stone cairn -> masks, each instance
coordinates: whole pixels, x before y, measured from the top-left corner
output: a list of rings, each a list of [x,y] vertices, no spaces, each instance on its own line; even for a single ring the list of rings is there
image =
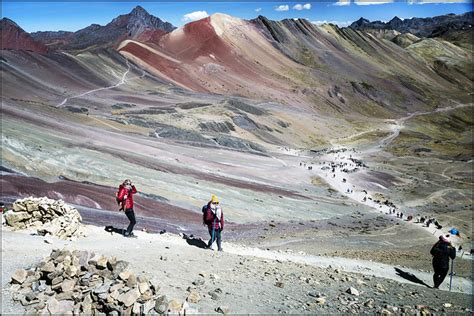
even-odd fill
[[[165,295],[158,295],[159,286],[150,282],[143,276],[136,276],[127,270],[128,263],[124,261],[118,261],[115,256],[109,258],[84,251],[53,250],[51,254],[40,262],[37,266],[27,270],[17,269],[11,279],[11,291],[14,300],[20,302],[26,309],[26,314],[41,314],[108,315],[132,315],[161,314],[168,313],[169,303]]]
[[[29,197],[24,199],[19,199],[14,202],[12,210],[6,212],[5,217],[6,223],[14,229],[18,229],[37,228],[39,235],[51,235],[56,236],[62,239],[67,239],[79,234],[82,219],[78,211],[73,207],[65,203],[61,200],[55,200],[44,197],[38,198]]]

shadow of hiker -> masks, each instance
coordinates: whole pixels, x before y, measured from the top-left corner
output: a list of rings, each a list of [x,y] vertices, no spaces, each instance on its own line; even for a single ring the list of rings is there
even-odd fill
[[[431,288],[431,286],[427,284],[423,281],[421,280],[413,274],[412,273],[406,272],[396,267],[394,268],[397,274],[398,275],[403,278],[411,282],[418,284],[424,285],[429,288]]]
[[[111,233],[116,233],[122,235],[124,235],[125,231],[125,229],[120,228],[116,228],[113,226],[105,226],[104,230]]]
[[[185,234],[183,234],[183,239],[185,239],[188,244],[189,245],[204,249],[207,249],[207,243],[200,238],[193,237],[193,235],[189,236],[188,236]]]

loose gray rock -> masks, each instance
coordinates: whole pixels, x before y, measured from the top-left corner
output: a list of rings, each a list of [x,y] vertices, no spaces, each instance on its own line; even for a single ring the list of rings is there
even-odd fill
[[[65,314],[72,312],[72,311],[74,307],[74,302],[69,300],[67,300],[59,301],[52,297],[48,300],[47,306],[48,310],[52,315]]]
[[[197,286],[201,286],[205,284],[205,280],[201,278],[202,279],[197,279],[191,283],[194,285]]]
[[[355,296],[359,296],[360,294],[358,290],[352,287],[351,287],[345,291],[347,292],[345,293],[348,293]]]
[[[64,292],[72,291],[74,288],[76,284],[76,280],[68,279],[66,280],[64,280],[61,285],[61,290]]]
[[[218,313],[225,314],[229,314],[230,310],[229,307],[225,306],[220,306],[215,309],[215,311]]]
[[[176,314],[177,313],[181,313],[182,307],[182,303],[181,303],[177,300],[174,299],[170,301],[167,308],[167,312],[170,313]]]
[[[27,271],[23,269],[17,269],[14,273],[11,279],[11,282],[14,283],[21,284],[26,280],[27,276]]]
[[[157,298],[155,302],[155,306],[154,309],[157,313],[162,314],[166,313],[167,311],[168,304],[168,300],[166,296],[164,295],[162,295]]]
[[[108,261],[106,257],[102,256],[97,259],[96,267],[99,269],[106,269],[107,267],[107,265]]]
[[[132,289],[127,292],[120,295],[117,300],[120,302],[121,302],[127,307],[132,306],[137,300],[140,296],[140,291],[139,293],[138,289]]]

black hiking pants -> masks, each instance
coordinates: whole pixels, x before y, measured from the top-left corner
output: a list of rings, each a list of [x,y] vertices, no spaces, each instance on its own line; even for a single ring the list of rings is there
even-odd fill
[[[129,208],[125,210],[125,213],[130,222],[125,233],[125,235],[131,235],[129,234],[133,231],[134,225],[135,227],[136,221],[135,216],[133,208]]]
[[[222,229],[218,228],[220,229],[209,229],[210,239],[208,243],[208,247],[212,247],[211,246],[216,239],[217,239],[217,244],[219,252],[220,251],[222,250],[221,243],[221,233]]]
[[[434,273],[433,277],[434,287],[437,288],[441,285],[448,273],[449,269],[450,268],[442,268],[434,266]]]

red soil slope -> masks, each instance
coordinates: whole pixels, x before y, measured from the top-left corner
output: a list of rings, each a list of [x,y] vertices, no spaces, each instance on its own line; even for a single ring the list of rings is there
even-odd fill
[[[286,89],[287,83],[277,82],[273,73],[277,73],[281,67],[279,58],[273,58],[275,67],[267,66],[264,70],[262,65],[264,62],[255,57],[245,47],[251,47],[264,53],[271,46],[250,23],[224,15],[215,15],[201,20],[189,23],[180,28],[161,36],[157,34],[144,34],[138,38],[142,41],[125,41],[118,48],[119,52],[136,61],[151,71],[193,91],[248,95],[257,87],[261,86],[279,93]],[[253,33],[253,37],[245,38],[243,29]],[[277,56],[287,61],[285,57],[278,52]]]
[[[3,50],[7,49],[18,50],[24,50],[31,51],[39,53],[48,53],[48,48],[43,44],[34,40],[31,36],[12,21],[4,17],[0,22],[0,44],[0,49]]]

